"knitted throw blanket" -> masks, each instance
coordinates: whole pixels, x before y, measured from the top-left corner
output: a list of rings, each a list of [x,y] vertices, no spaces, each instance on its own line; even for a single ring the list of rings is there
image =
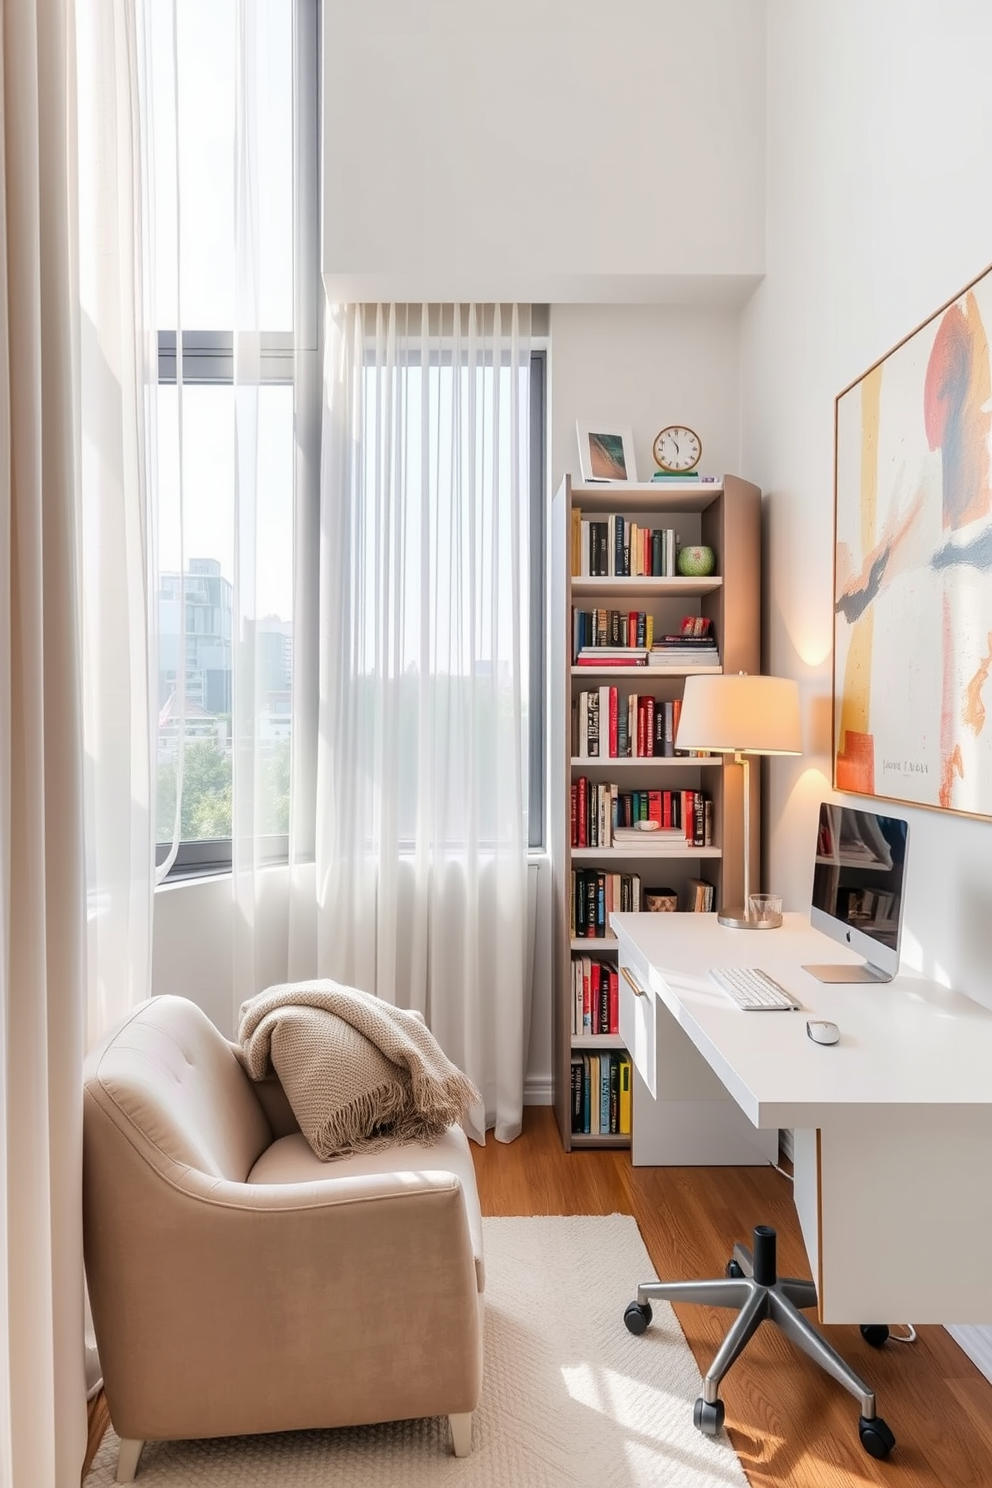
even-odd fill
[[[481,1097],[472,1082],[447,1058],[432,1034],[416,1016],[359,990],[325,979],[272,986],[241,1005],[238,1034],[249,1074],[256,1080],[276,1072],[305,1137],[322,1160],[414,1141],[432,1144]]]

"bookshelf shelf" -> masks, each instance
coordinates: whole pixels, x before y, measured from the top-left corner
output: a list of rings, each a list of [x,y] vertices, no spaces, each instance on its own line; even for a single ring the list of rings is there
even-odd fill
[[[605,594],[615,595],[619,598],[643,597],[692,599],[711,594],[722,588],[723,578],[715,575],[704,578],[676,577],[583,577],[572,581],[572,593],[575,598],[596,598]]]
[[[633,846],[572,848],[571,853],[572,860],[581,862],[614,861],[634,861],[641,863],[674,859],[721,859],[723,849],[711,846],[673,845],[656,845],[652,843],[651,847],[641,848]]]
[[[681,680],[686,676],[698,673],[712,674],[723,672],[723,667],[701,666],[696,667],[652,666],[606,666],[576,665],[571,668],[572,676],[602,677],[606,675],[630,680],[632,673],[637,680],[649,679],[652,683],[662,680]]]
[[[673,705],[676,709],[687,677],[697,673],[760,671],[760,490],[734,475],[706,485],[692,481],[576,486],[567,475],[555,495],[552,511],[551,715],[551,825],[554,916],[553,1100],[565,1149],[632,1145],[637,1162],[636,1136],[572,1131],[572,1056],[597,1053],[626,1054],[619,1033],[581,1032],[582,971],[572,971],[575,960],[600,964],[591,981],[605,989],[617,967],[617,941],[601,932],[611,908],[642,908],[651,889],[675,894],[680,910],[695,907],[698,882],[711,884],[713,904],[739,901],[743,892],[743,772],[730,756],[687,756],[579,753],[579,709],[586,723],[581,747],[594,747],[590,698],[596,693],[601,710],[609,707],[610,747],[622,746],[625,731],[641,737],[641,707],[647,708],[644,737],[670,750]],[[679,654],[676,665],[576,664],[574,648],[589,631],[623,644],[631,611],[638,611],[637,632],[657,638],[679,632],[686,615],[708,621],[719,652],[719,665],[694,665]],[[667,801],[670,791],[672,812],[691,809],[692,794],[708,800],[706,846],[669,838],[604,847],[584,845],[592,836],[592,812],[607,813],[657,809],[657,792]],[[649,531],[642,539],[656,569],[661,551],[668,569],[676,545],[708,545],[714,549],[717,573],[705,578],[574,574],[572,566],[632,567],[622,549],[629,524]],[[758,771],[751,771],[751,823],[759,821]],[[757,879],[758,835],[751,833],[751,877]],[[637,1130],[638,1081],[632,1076],[632,1129]],[[579,789],[584,803],[584,837],[575,805]],[[594,937],[582,933],[585,922],[599,930]],[[581,530],[584,519],[607,525]],[[588,616],[577,631],[575,611]],[[600,1025],[607,1027],[605,1000]],[[628,541],[634,554],[636,533]]]
[[[571,1147],[575,1149],[630,1147],[630,1137],[619,1135],[594,1135],[586,1133],[576,1133],[572,1135]]]
[[[608,513],[619,510],[637,512],[701,513],[725,493],[721,483],[702,483],[698,481],[688,481],[621,483],[604,483],[572,488],[577,491],[581,490],[581,507],[583,511]]]
[[[601,758],[593,757],[571,756],[570,764],[579,773],[590,773],[594,771],[608,774],[615,771],[692,770],[711,768],[722,769],[723,759],[718,755],[704,757],[667,757],[647,756],[622,758],[607,756]]]

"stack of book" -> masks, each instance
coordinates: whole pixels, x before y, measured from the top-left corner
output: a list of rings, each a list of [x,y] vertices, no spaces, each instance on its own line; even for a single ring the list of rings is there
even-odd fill
[[[571,1131],[577,1135],[629,1135],[631,1130],[631,1063],[627,1053],[605,1050],[573,1053],[571,1059]]]
[[[688,878],[687,883],[688,900],[687,909],[691,911],[708,913],[714,909],[715,889],[713,884],[700,878]]]
[[[572,1036],[588,1036],[613,1035],[619,1033],[619,1006],[618,975],[617,966],[585,955],[573,955],[571,959],[572,985]]]
[[[613,912],[639,912],[641,908],[641,875],[629,873],[612,873],[600,868],[572,869],[570,892],[570,926],[571,938],[616,938],[609,926],[609,915]]]
[[[655,640],[648,655],[648,665],[652,667],[669,667],[675,670],[693,669],[719,672],[721,668],[719,653],[715,640],[707,636],[696,637],[680,634],[662,636]]]
[[[652,824],[653,830],[646,830],[635,827],[614,827],[612,831],[612,846],[629,849],[655,851],[662,847],[674,845],[683,846],[686,840],[685,831],[681,826],[665,827]]]
[[[580,648],[576,656],[576,664],[580,666],[592,666],[602,668],[621,666],[643,666],[647,664],[649,653],[647,647],[629,646],[606,646],[594,645]]]
[[[590,611],[584,611],[572,608],[573,654],[577,659],[594,650],[610,650],[614,652],[647,651],[652,646],[654,638],[654,616],[646,611],[622,611],[614,609],[600,608]]]
[[[618,513],[591,520],[582,517],[580,509],[573,507],[571,538],[571,577],[675,577],[679,539],[676,530],[643,527]]]

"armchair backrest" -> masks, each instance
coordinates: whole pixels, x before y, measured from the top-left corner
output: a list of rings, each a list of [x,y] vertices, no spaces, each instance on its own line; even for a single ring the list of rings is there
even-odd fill
[[[96,1127],[113,1143],[123,1138],[157,1168],[162,1158],[221,1179],[243,1182],[253,1164],[272,1141],[271,1129],[249,1079],[229,1043],[197,1005],[182,997],[158,996],[143,1003],[104,1037],[88,1056],[84,1067],[85,1119],[91,1140]]]

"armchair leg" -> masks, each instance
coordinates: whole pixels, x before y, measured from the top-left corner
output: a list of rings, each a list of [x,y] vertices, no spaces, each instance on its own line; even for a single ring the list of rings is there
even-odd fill
[[[143,1440],[129,1439],[121,1439],[119,1449],[116,1476],[116,1482],[122,1484],[133,1482],[137,1471],[140,1454],[144,1444]]]
[[[457,1457],[466,1457],[471,1453],[472,1413],[452,1414],[448,1417],[454,1454]]]

